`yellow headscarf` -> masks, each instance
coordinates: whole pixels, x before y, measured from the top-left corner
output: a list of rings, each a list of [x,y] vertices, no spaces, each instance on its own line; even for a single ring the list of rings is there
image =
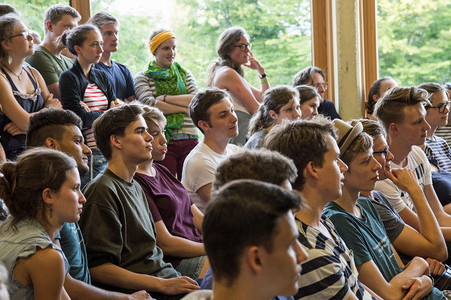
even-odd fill
[[[151,41],[150,42],[149,47],[152,54],[153,54],[160,44],[167,40],[171,38],[176,38],[175,34],[172,31],[168,30],[160,33],[153,37]]]

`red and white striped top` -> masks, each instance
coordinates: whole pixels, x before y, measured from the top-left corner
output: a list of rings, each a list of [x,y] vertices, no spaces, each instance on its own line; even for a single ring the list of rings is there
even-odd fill
[[[101,91],[95,83],[89,83],[85,91],[83,102],[86,103],[92,112],[103,111],[107,110],[108,104],[108,100],[104,93]],[[88,147],[92,148],[96,148],[96,144],[92,127],[87,127],[82,130],[86,140]]]

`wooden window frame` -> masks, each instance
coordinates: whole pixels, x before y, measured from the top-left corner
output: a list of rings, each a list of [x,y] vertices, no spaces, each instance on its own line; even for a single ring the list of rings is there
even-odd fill
[[[333,1],[340,1],[338,0],[311,0],[312,14],[312,51],[313,65],[319,67],[325,71],[328,83],[328,88],[325,97],[333,102],[335,98],[334,57],[334,48],[335,46],[333,38]],[[377,2],[365,0],[353,0],[358,2],[360,10],[359,14],[360,34],[361,79],[362,85],[362,106],[366,105],[366,98],[369,90],[374,81],[378,79],[378,58],[377,35]]]
[[[335,98],[334,58],[333,25],[333,1],[339,0],[311,0],[312,28],[312,64],[324,70],[327,78],[328,86],[325,97],[333,102]],[[377,4],[376,0],[372,1],[362,0],[353,0],[359,1],[360,13],[361,68],[362,80],[362,106],[366,101],[366,96],[372,84],[378,77],[378,59],[377,36],[377,23],[376,19],[377,13]],[[84,23],[91,17],[91,9],[90,0],[69,0],[70,6],[74,7],[82,16],[80,23]]]

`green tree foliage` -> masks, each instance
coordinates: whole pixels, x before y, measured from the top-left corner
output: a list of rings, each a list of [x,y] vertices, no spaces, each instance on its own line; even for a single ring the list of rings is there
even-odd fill
[[[43,39],[44,29],[43,20],[43,16],[45,11],[49,6],[54,4],[61,3],[68,4],[69,1],[45,0],[7,0],[6,3],[14,6],[21,14],[25,22],[29,28],[33,30],[38,32]]]
[[[271,84],[291,84],[293,75],[302,68],[311,64],[311,43],[310,0],[282,0],[278,1],[260,0],[230,0],[226,1],[214,0],[197,1],[193,0],[180,0],[179,3],[185,15],[181,19],[188,21],[177,24],[175,29],[179,36],[179,43],[183,49],[188,51],[183,51],[183,64],[195,74],[199,85],[205,86],[206,69],[213,59],[217,57],[215,50],[216,40],[225,29],[232,26],[239,26],[244,28],[250,36],[254,55],[263,65],[269,77]],[[247,78],[252,84],[259,85],[257,76],[249,70]]]
[[[379,46],[379,69],[380,77],[391,76],[401,85],[414,85],[431,81],[441,83],[451,80],[451,0],[434,1],[426,0],[378,0],[378,24]]]

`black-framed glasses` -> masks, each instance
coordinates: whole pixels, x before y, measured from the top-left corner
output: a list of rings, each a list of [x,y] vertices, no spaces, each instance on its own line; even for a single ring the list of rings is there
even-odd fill
[[[433,105],[426,106],[427,109],[432,108],[437,108],[439,113],[441,113],[445,112],[445,109],[450,109],[451,103],[450,101],[446,101],[448,102],[442,103],[436,106],[431,106]]]
[[[311,85],[317,89],[321,87],[325,90],[327,90],[328,87],[326,83],[314,83]]]
[[[380,154],[384,156],[384,158],[387,158],[389,153],[390,152],[388,147],[380,151],[375,151],[374,150],[373,155],[376,154]]]
[[[31,38],[31,39],[33,38],[31,30],[24,30],[20,32],[20,33],[9,37],[10,39],[21,36],[25,39],[27,40],[27,39]]]
[[[236,45],[233,47],[239,48],[241,51],[245,51],[246,48],[250,51],[252,47],[252,44],[250,43],[246,43],[248,44],[242,44]]]

